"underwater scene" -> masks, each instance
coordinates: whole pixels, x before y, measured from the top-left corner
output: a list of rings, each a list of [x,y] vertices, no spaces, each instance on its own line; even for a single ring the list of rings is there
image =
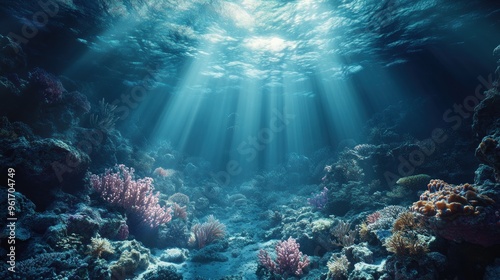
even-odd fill
[[[299,279],[344,280],[455,280],[500,279],[500,1],[496,0],[17,0],[0,0],[0,279],[207,280]]]

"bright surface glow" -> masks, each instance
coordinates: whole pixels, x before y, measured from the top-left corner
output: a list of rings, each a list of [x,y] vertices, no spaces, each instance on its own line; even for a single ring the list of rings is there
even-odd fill
[[[255,25],[255,21],[252,15],[251,15],[246,11],[239,6],[233,3],[226,2],[224,6],[224,10],[223,13],[234,21],[236,26],[244,28],[248,28],[246,29],[251,30]]]
[[[454,23],[455,17],[450,11],[456,7],[456,3],[437,5],[438,1],[404,1],[405,5],[383,5],[389,1],[269,0],[214,0],[158,1],[153,5],[144,8],[137,17],[131,16],[127,18],[126,9],[117,9],[117,16],[124,14],[123,21],[91,40],[81,40],[93,50],[80,58],[73,70],[78,72],[78,65],[93,61],[105,64],[108,56],[103,54],[130,51],[130,57],[144,67],[136,72],[143,73],[153,65],[158,84],[163,85],[134,111],[135,117],[151,116],[154,127],[150,138],[169,141],[180,150],[185,150],[210,161],[224,164],[231,160],[237,161],[245,170],[262,167],[263,163],[267,164],[278,163],[292,152],[302,153],[308,150],[308,145],[326,145],[335,146],[338,142],[354,137],[365,124],[365,106],[392,99],[391,94],[405,92],[405,87],[391,82],[391,78],[384,73],[384,67],[405,63],[398,55],[416,51],[442,34]],[[272,134],[270,142],[253,144],[253,139],[269,129],[276,112],[295,116],[286,127]],[[348,80],[354,76],[362,76],[366,70],[375,76],[368,86],[363,86],[363,82]],[[375,94],[375,89],[381,80],[387,83]],[[157,106],[158,112],[151,114],[151,108]],[[359,95],[360,88],[370,94]],[[428,12],[430,16],[422,17],[422,12]]]
[[[276,52],[281,52],[287,48],[292,49],[294,46],[294,44],[286,41],[278,37],[254,37],[252,38],[246,39],[244,45],[248,48],[255,51],[264,51],[278,53]]]

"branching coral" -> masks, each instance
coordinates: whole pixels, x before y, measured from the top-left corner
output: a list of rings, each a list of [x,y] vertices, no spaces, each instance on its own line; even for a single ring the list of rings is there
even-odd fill
[[[265,250],[260,250],[258,257],[259,263],[273,273],[287,277],[290,276],[299,276],[303,274],[303,269],[307,267],[310,263],[307,255],[303,255],[299,248],[300,246],[293,237],[289,237],[289,239],[278,243],[275,248],[277,256],[276,260],[274,262]]]
[[[328,269],[327,279],[337,280],[338,279],[343,279],[347,276],[348,272],[348,268],[350,263],[345,255],[341,255],[340,257],[338,256],[332,256],[332,258],[328,261],[327,265]]]
[[[153,179],[148,177],[136,180],[134,177],[134,169],[126,167],[125,165],[117,165],[118,172],[114,173],[109,168],[105,174],[100,175],[90,174],[90,185],[100,194],[103,199],[111,204],[119,206],[136,215],[146,224],[151,228],[155,228],[161,224],[168,223],[171,219],[171,214],[172,209],[159,205],[159,193],[153,194]]]
[[[394,253],[397,257],[414,256],[419,256],[424,254],[428,251],[428,247],[426,243],[420,239],[417,235],[412,232],[406,232],[398,231],[388,238],[384,244],[388,251]]]
[[[335,237],[336,241],[334,243],[339,246],[347,247],[348,246],[353,245],[356,237],[356,231],[350,229],[351,225],[350,223],[342,221],[338,221],[340,222],[331,230],[331,234]]]
[[[307,199],[308,203],[312,206],[313,206],[317,209],[323,209],[326,205],[328,202],[328,191],[329,191],[325,186],[322,191],[318,194],[316,194],[312,197]]]
[[[391,205],[384,208],[369,215],[366,220],[366,228],[359,232],[366,238],[368,237],[370,232],[374,233],[379,240],[383,242],[387,238],[390,236],[392,228],[394,223],[401,213],[407,212],[407,208],[400,206],[395,205]]]
[[[88,254],[94,257],[99,258],[104,254],[114,254],[114,250],[111,244],[108,239],[96,237],[94,238],[95,237],[91,238],[91,244],[87,246],[88,248]]]

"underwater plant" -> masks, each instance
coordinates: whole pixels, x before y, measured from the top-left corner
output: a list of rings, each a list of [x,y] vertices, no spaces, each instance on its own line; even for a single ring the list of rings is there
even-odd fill
[[[225,235],[225,225],[219,222],[219,220],[215,219],[213,215],[210,215],[207,221],[201,224],[197,224],[193,225],[192,230],[192,235],[188,243],[192,245],[197,243],[198,248],[202,248],[211,243],[217,240],[222,239]]]
[[[92,239],[91,237],[91,244],[87,246],[88,250],[87,254],[100,259],[103,254],[114,254],[114,249],[108,239],[104,238],[97,237],[93,237]]]
[[[99,103],[99,106],[96,113],[90,115],[89,119],[91,127],[102,130],[105,132],[113,129],[116,122],[120,118],[115,115],[115,111],[118,106],[107,103],[103,98]]]
[[[317,209],[323,209],[326,205],[328,202],[328,188],[324,187],[322,191],[318,194],[317,194],[312,197],[307,199],[308,203],[312,206],[313,206]]]
[[[171,219],[171,207],[159,206],[159,193],[153,194],[153,179],[148,177],[136,180],[134,179],[134,168],[129,168],[122,164],[115,167],[118,171],[113,174],[111,169],[106,170],[105,174],[100,175],[90,174],[90,184],[101,196],[106,201],[113,205],[121,206],[127,211],[136,215],[146,224],[151,228],[156,228],[161,224],[168,223]]]
[[[332,256],[332,258],[328,261],[327,265],[328,269],[327,279],[332,279],[336,280],[339,279],[343,279],[347,276],[348,272],[348,268],[350,264],[346,256],[342,254],[341,256]]]
[[[339,220],[339,222],[335,227],[331,229],[331,235],[335,236],[336,241],[334,241],[334,244],[339,246],[346,247],[353,245],[355,241],[357,231],[350,229],[351,225],[349,222],[344,222],[346,221]]]
[[[424,229],[424,223],[422,219],[414,214],[413,212],[403,212],[405,213],[401,213],[395,221],[393,225],[393,232],[400,231],[409,231],[414,230],[418,231]]]
[[[418,235],[411,232],[398,231],[387,239],[384,245],[388,251],[394,253],[398,257],[404,257],[408,256],[413,257],[421,256],[429,251],[428,246],[424,241],[420,239]]]
[[[288,276],[299,276],[303,274],[303,269],[307,267],[310,262],[307,255],[303,255],[299,248],[300,248],[300,243],[299,245],[293,237],[289,237],[289,239],[284,241],[278,242],[275,248],[276,253],[277,257],[276,260],[272,260],[268,252],[264,250],[260,250],[258,255],[258,259],[259,263],[273,273],[287,277]]]
[[[188,206],[181,206],[178,204],[174,202],[173,205],[173,217],[182,219],[183,220],[187,220],[187,212],[186,207]]]

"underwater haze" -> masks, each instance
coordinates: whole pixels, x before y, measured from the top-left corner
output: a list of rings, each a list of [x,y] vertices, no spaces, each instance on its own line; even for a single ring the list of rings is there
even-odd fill
[[[0,0],[0,231],[0,279],[381,279],[500,279],[500,5],[499,1],[403,0],[182,0]]]

